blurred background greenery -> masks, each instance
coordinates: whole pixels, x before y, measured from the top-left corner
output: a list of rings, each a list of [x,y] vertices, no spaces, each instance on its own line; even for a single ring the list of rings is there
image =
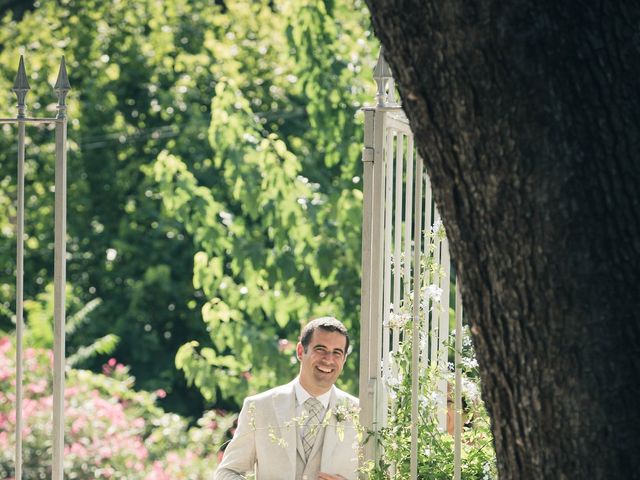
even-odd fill
[[[138,389],[167,391],[160,406],[194,419],[212,407],[235,410],[245,395],[289,380],[296,372],[294,349],[301,323],[314,316],[330,314],[344,320],[356,341],[340,384],[357,394],[361,227],[361,173],[362,121],[355,116],[364,102],[373,101],[374,91],[371,70],[377,50],[364,1],[277,0],[273,1],[135,0],[1,2],[0,6],[0,100],[2,117],[15,115],[15,97],[11,91],[20,53],[24,55],[32,90],[26,98],[32,116],[53,116],[56,101],[51,87],[64,54],[72,86],[69,98],[68,229],[68,314],[74,319],[66,347],[76,366],[99,371],[111,356],[130,368]],[[31,127],[27,130],[25,296],[30,346],[50,347],[53,252],[53,134],[45,127]],[[8,333],[15,328],[15,259],[16,129],[4,124],[0,138],[0,329]]]

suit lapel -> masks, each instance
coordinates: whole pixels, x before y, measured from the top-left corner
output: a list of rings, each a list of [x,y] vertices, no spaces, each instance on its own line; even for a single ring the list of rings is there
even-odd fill
[[[272,397],[273,406],[277,419],[280,437],[287,443],[285,448],[291,467],[290,471],[295,471],[296,465],[296,443],[297,445],[296,434],[297,430],[296,426],[292,421],[295,416],[295,391],[292,383],[284,386],[282,390]]]

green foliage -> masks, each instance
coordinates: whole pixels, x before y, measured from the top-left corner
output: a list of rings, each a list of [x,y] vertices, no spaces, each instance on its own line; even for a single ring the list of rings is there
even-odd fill
[[[301,323],[315,315],[331,314],[343,319],[358,339],[361,194],[359,180],[362,131],[354,116],[364,101],[373,98],[372,41],[364,2],[303,0],[254,1],[240,0],[217,6],[203,0],[108,2],[43,0],[18,20],[5,15],[0,32],[0,105],[13,105],[11,88],[19,53],[24,53],[32,89],[27,98],[30,114],[50,116],[55,98],[51,89],[61,54],[65,54],[72,87],[69,100],[68,278],[81,305],[101,297],[102,303],[69,339],[68,352],[84,366],[98,370],[102,359],[89,356],[113,346],[114,335],[121,338],[113,354],[131,367],[140,388],[168,390],[165,406],[196,415],[203,406],[198,394],[187,388],[175,368],[174,360],[210,403],[234,407],[245,394],[284,381],[295,373],[291,348],[281,348],[285,340],[295,344]],[[53,208],[53,134],[47,128],[28,127],[25,298],[33,301],[52,280]],[[0,329],[10,329],[13,314],[15,231],[15,128],[5,125],[0,144]],[[344,387],[354,391],[358,358],[353,354],[344,373]]]
[[[24,309],[26,322],[24,335],[26,345],[35,348],[53,349],[54,340],[54,290],[53,285],[49,284],[42,293],[38,294],[35,300],[27,300],[24,304]],[[65,339],[70,340],[80,327],[88,322],[90,313],[102,303],[101,299],[97,298],[80,308],[78,298],[74,296],[72,287],[67,284],[66,295],[66,310]],[[79,346],[73,355],[67,357],[67,365],[74,366],[98,355],[108,355],[113,353],[120,339],[117,335],[108,334],[92,341],[89,345]]]
[[[315,315],[334,315],[344,320],[357,340],[358,330],[361,200],[357,177],[362,131],[353,117],[365,96],[367,78],[361,78],[357,65],[370,57],[364,12],[348,10],[346,4],[335,5],[329,12],[324,3],[314,1],[250,2],[240,1],[228,4],[207,40],[219,59],[214,68],[218,72],[208,137],[214,153],[206,177],[183,158],[169,149],[161,153],[152,169],[168,215],[180,221],[199,249],[194,258],[194,287],[202,291],[206,300],[201,310],[211,342],[189,342],[180,349],[175,362],[208,399],[230,398],[239,403],[245,395],[289,380],[297,370],[292,348],[282,348],[284,342],[294,346],[302,324]],[[354,354],[343,377],[346,388],[355,389],[357,358]]]
[[[191,283],[194,245],[180,224],[164,215],[154,180],[142,168],[153,163],[161,150],[170,147],[194,165],[212,154],[206,139],[213,74],[209,71],[213,58],[202,45],[215,15],[208,2],[189,1],[159,2],[148,0],[132,2],[103,2],[92,0],[76,2],[45,0],[18,21],[6,15],[0,29],[0,101],[4,116],[14,115],[12,85],[19,53],[24,53],[32,91],[26,96],[30,114],[51,117],[55,96],[51,88],[61,55],[65,54],[72,88],[69,98],[68,230],[68,278],[81,305],[101,297],[102,304],[70,339],[67,351],[79,361],[87,354],[78,350],[98,339],[121,338],[114,355],[131,366],[141,388],[165,388],[169,393],[164,405],[197,414],[202,407],[198,394],[187,389],[181,376],[176,372],[173,357],[179,346],[190,339],[207,339],[199,314],[200,296]],[[52,280],[53,260],[53,133],[46,128],[27,128],[25,299],[34,300]],[[0,328],[7,330],[12,326],[15,258],[15,187],[16,130],[5,124],[0,139]],[[82,364],[98,370],[101,359],[89,359]]]

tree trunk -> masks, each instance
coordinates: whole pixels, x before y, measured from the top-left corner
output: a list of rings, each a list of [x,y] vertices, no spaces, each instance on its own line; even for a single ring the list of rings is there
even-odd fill
[[[375,30],[384,46],[421,154],[425,160],[462,283],[466,318],[471,325],[483,382],[483,395],[492,420],[500,479],[640,479],[640,89],[640,1],[580,2],[497,0],[368,0]]]

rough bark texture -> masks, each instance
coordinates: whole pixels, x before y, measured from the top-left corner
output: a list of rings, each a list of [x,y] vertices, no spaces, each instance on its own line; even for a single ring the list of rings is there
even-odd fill
[[[462,281],[466,318],[471,324],[483,381],[483,393],[492,421],[501,479],[627,479],[640,477],[640,1],[578,2],[498,0],[368,0],[375,30],[385,48],[420,150],[426,162]]]

